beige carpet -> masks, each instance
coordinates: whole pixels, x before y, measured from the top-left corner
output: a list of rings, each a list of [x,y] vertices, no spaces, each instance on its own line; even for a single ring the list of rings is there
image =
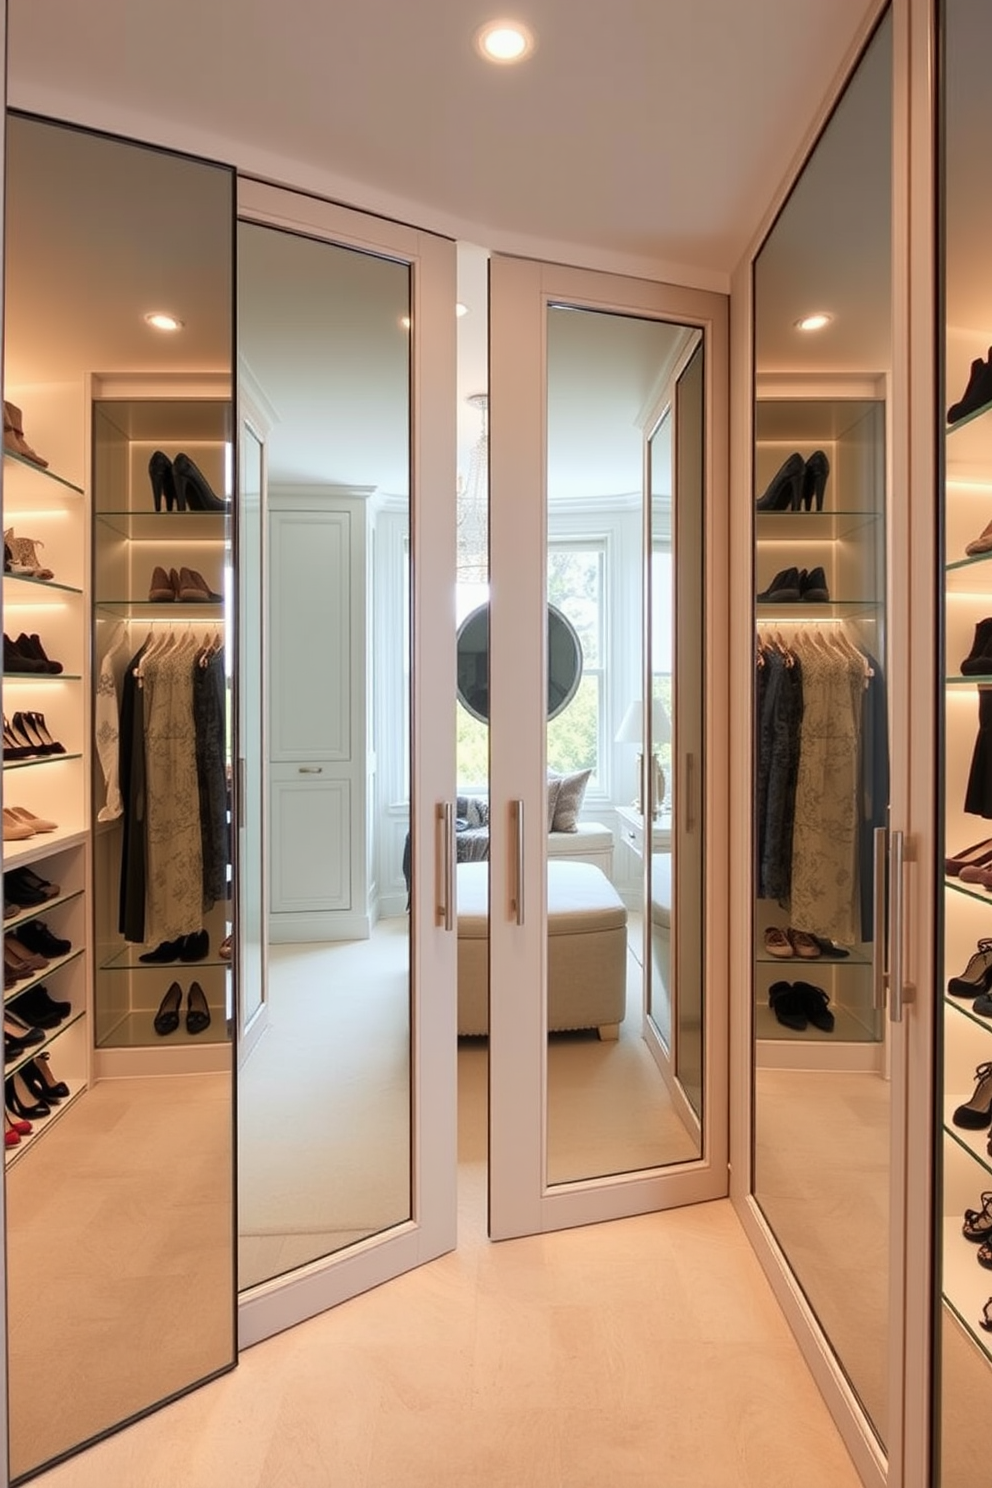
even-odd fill
[[[103,1081],[79,1100],[7,1174],[10,1457],[11,1475],[19,1475],[233,1361],[235,1345],[235,1282],[231,1238],[232,1171],[233,1167],[231,1081],[221,1074]]]

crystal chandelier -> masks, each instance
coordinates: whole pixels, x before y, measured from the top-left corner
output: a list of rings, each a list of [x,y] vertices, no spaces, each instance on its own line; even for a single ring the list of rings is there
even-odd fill
[[[489,476],[488,393],[475,393],[465,400],[480,411],[481,419],[481,433],[471,452],[467,477],[458,476],[456,493],[457,553],[457,582],[468,584],[488,584],[488,482]]]

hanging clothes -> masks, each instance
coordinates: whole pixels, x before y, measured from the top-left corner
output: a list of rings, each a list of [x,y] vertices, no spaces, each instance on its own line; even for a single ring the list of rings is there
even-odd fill
[[[207,648],[197,656],[192,669],[193,707],[202,861],[202,907],[204,914],[217,902],[229,897],[228,867],[230,860],[230,841],[225,749],[225,674],[223,649]]]
[[[119,931],[128,942],[144,942],[146,874],[144,695],[138,683],[138,670],[150,643],[146,641],[128,661],[122,680],[118,740],[120,787],[123,815],[119,909]]]
[[[152,944],[194,933],[203,926],[203,860],[193,703],[192,654],[182,642],[145,656],[138,674],[144,694],[146,858],[146,894],[144,939]]]
[[[119,625],[101,659],[94,703],[94,727],[96,748],[105,785],[105,804],[98,810],[97,819],[102,822],[117,819],[124,810],[119,774],[120,697],[127,660],[125,645],[128,639],[128,628],[126,622]]]
[[[758,896],[787,904],[791,890],[793,825],[803,709],[803,668],[797,654],[775,647],[763,648],[761,659],[766,681],[759,688],[760,701],[756,811],[758,826]]]
[[[967,782],[964,808],[967,813],[992,819],[992,687],[978,686],[978,707],[979,725]]]

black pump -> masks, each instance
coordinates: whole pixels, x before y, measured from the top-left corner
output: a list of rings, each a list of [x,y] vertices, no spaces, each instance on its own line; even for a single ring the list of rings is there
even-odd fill
[[[191,511],[224,512],[228,509],[227,502],[216,496],[206,479],[190,457],[184,453],[178,453],[172,467],[179,509],[184,510],[187,506]]]
[[[155,512],[161,511],[163,495],[165,499],[167,512],[185,510],[185,499],[177,489],[172,461],[162,450],[156,450],[149,459],[149,475],[152,487]]]
[[[796,452],[789,456],[776,473],[763,495],[757,500],[756,511],[799,510],[802,493],[805,464],[801,455]]]
[[[830,469],[828,457],[823,450],[817,450],[806,460],[803,475],[800,505],[803,510],[813,510],[814,502],[816,511],[822,511],[826,484]]]

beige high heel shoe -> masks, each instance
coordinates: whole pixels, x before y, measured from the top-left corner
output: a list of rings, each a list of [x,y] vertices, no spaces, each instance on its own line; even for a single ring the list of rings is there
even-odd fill
[[[34,828],[16,816],[10,808],[4,808],[2,814],[2,840],[7,841],[25,840],[35,835]]]
[[[3,404],[4,416],[4,427],[3,440],[4,448],[33,462],[46,469],[49,462],[42,457],[29,445],[24,436],[21,410],[11,403],[5,400]]]
[[[969,556],[973,556],[992,551],[992,521],[990,521],[979,536],[966,545],[965,553]]]

